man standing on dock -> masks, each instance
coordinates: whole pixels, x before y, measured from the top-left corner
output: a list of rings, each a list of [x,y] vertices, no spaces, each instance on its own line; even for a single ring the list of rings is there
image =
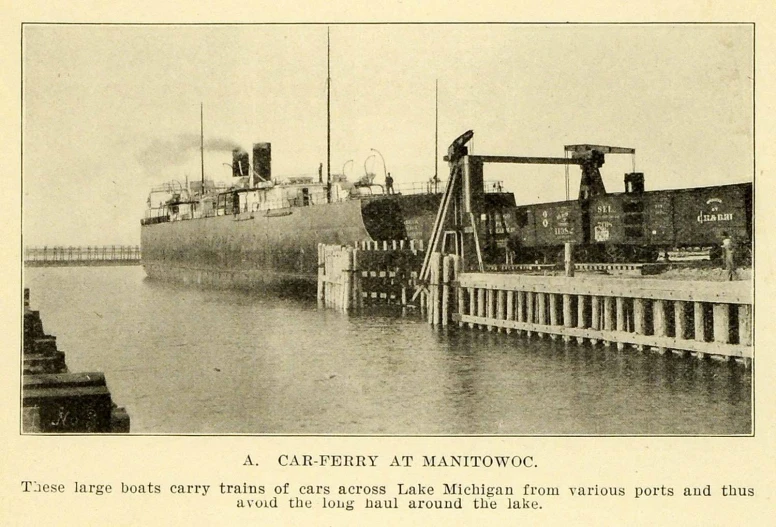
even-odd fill
[[[723,239],[722,244],[724,263],[724,267],[727,273],[727,280],[732,281],[736,275],[736,269],[734,257],[734,245],[732,239],[726,231],[722,231],[722,235]]]

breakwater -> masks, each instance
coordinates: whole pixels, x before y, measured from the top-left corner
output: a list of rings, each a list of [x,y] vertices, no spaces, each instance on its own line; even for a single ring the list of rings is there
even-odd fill
[[[130,419],[125,409],[114,404],[103,373],[98,372],[69,373],[65,360],[65,353],[57,349],[56,338],[45,333],[39,311],[30,309],[29,298],[29,289],[24,289],[24,314],[22,376],[22,432],[27,433],[129,433]]]

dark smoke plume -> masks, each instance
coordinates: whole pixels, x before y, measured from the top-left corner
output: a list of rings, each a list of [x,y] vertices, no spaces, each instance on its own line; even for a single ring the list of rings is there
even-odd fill
[[[200,150],[200,136],[195,134],[181,134],[170,139],[158,139],[153,141],[137,153],[136,157],[139,164],[152,173],[166,167],[181,165],[190,159],[193,153]],[[204,141],[204,149],[209,152],[230,151],[240,146],[235,142],[224,138],[209,138]]]

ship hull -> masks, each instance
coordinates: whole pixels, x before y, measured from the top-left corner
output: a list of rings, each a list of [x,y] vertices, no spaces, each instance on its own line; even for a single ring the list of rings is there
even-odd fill
[[[319,243],[348,245],[360,240],[399,239],[406,236],[400,210],[391,201],[371,202],[354,200],[317,206],[288,208],[237,215],[227,215],[143,225],[141,229],[142,264],[148,277],[161,280],[221,287],[281,288],[285,290],[304,292],[314,291],[317,277]]]
[[[402,196],[398,195],[304,207],[293,207],[235,215],[226,215],[187,220],[144,224],[141,228],[142,265],[149,278],[204,286],[272,289],[303,294],[315,294],[318,270],[318,244],[339,245],[352,245],[356,242],[411,239],[425,241],[429,239],[441,198],[440,194]],[[514,206],[514,197],[510,194],[487,195],[486,207],[499,209]]]

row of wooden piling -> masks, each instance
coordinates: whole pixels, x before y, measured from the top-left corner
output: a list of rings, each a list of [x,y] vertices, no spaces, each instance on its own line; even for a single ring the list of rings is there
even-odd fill
[[[459,273],[460,265],[455,256],[445,256],[440,267],[435,256],[432,260],[434,267],[441,270],[441,280],[437,280],[438,272],[432,272],[430,286],[432,302],[436,302],[435,289],[440,286],[443,292],[439,307],[430,306],[429,323],[444,325],[453,321],[462,326],[510,332],[515,331],[520,335],[556,338],[581,343],[615,345],[620,349],[631,347],[639,350],[650,349],[662,353],[669,351],[682,355],[690,353],[699,358],[712,357],[726,359],[732,358],[749,365],[753,359],[752,292],[749,282],[701,282],[599,277],[537,276],[487,273]]]
[[[702,282],[628,278],[572,276],[537,276],[497,273],[464,273],[459,256],[433,253],[429,256],[429,281],[424,284],[417,283],[417,274],[403,275],[400,269],[382,271],[387,277],[411,276],[402,286],[402,296],[395,303],[404,306],[415,303],[430,325],[444,327],[456,322],[457,326],[519,333],[527,337],[561,338],[567,342],[614,345],[619,348],[650,349],[663,353],[692,354],[697,357],[733,358],[750,365],[753,356],[752,317],[752,292],[749,282]],[[364,251],[350,247],[320,245],[319,250],[319,298],[325,305],[346,310],[363,306],[368,295],[363,288],[363,278],[371,272],[363,261]],[[394,244],[380,245],[390,252]]]

